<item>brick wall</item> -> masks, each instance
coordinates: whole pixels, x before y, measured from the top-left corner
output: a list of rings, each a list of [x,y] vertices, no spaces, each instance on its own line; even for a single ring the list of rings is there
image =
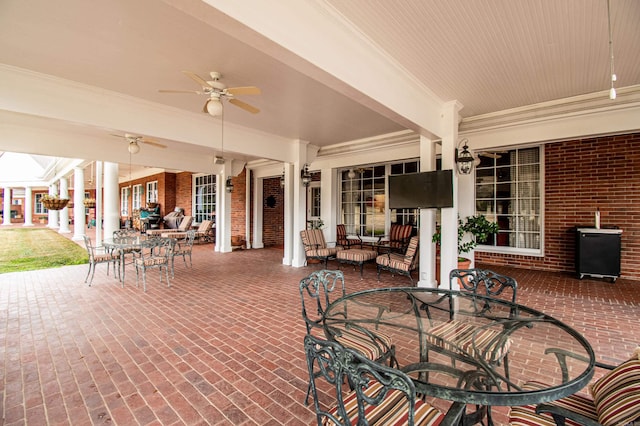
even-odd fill
[[[192,201],[193,197],[192,188],[192,173],[188,172],[183,172],[175,174],[175,188],[173,188],[173,203],[168,203],[166,214],[167,214],[175,209],[175,207],[180,207],[184,209],[186,215],[193,216]]]
[[[599,207],[602,227],[617,226],[623,230],[622,247],[621,276],[625,278],[640,279],[640,201],[640,133],[567,141],[545,145],[545,257],[505,255],[476,252],[476,260],[485,263],[557,271],[575,271],[575,225],[594,226],[594,211]]]
[[[238,176],[231,179],[234,186],[234,190],[231,194],[231,237],[238,236],[242,239],[246,240],[246,167]],[[226,182],[219,187],[223,188],[226,186]]]
[[[280,185],[280,178],[276,177],[263,180],[263,198],[262,202],[263,214],[263,243],[265,247],[276,246],[284,246],[284,190]]]

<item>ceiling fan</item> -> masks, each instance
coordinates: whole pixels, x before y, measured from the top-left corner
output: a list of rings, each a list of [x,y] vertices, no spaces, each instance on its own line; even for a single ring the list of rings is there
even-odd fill
[[[137,136],[130,134],[126,133],[123,135],[111,134],[113,136],[126,139],[129,143],[128,150],[130,154],[135,154],[139,152],[140,148],[139,143],[143,143],[160,148],[166,148],[166,145],[160,143],[152,140],[146,139],[141,136]]]
[[[222,75],[218,72],[210,72],[211,80],[206,80],[191,71],[181,71],[187,76],[197,83],[201,85],[202,89],[198,91],[180,90],[158,90],[162,93],[191,93],[209,96],[203,107],[203,112],[208,113],[213,116],[222,115],[222,100],[228,100],[228,102],[253,114],[260,112],[259,109],[247,103],[235,98],[236,95],[259,95],[262,91],[255,86],[233,87],[227,88],[225,84],[220,81]]]

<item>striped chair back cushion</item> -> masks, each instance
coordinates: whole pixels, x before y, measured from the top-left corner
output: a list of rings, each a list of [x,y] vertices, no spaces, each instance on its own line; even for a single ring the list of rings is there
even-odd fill
[[[185,231],[189,230],[193,220],[193,217],[191,216],[184,216],[178,228],[178,231]]]
[[[620,365],[598,380],[591,387],[591,391],[600,423],[604,426],[623,425],[631,422],[640,418],[640,346],[635,351],[633,357]]]
[[[337,239],[346,239],[347,234],[346,232],[346,228],[344,224],[341,224],[337,225]]]
[[[413,227],[410,225],[392,224],[390,229],[389,238],[389,245],[394,248],[404,248],[406,245],[408,240],[411,235]]]
[[[326,249],[326,244],[322,230],[316,229],[311,230],[302,230],[300,234],[304,245],[305,251],[307,253],[313,252],[318,249]]]

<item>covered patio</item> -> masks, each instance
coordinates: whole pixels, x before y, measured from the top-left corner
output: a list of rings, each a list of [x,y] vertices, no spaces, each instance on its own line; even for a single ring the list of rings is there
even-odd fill
[[[170,288],[159,284],[157,274],[149,275],[147,294],[135,286],[135,273],[128,273],[124,289],[100,264],[91,288],[84,283],[87,265],[0,275],[0,337],[2,418],[4,425],[32,424],[247,425],[308,425],[316,422],[313,409],[303,404],[308,378],[302,344],[305,331],[300,312],[298,281],[320,265],[295,268],[282,265],[282,249],[241,250],[225,254],[212,252],[209,244],[194,247],[193,269],[187,269],[179,259]],[[627,358],[640,341],[637,323],[640,312],[639,283],[621,278],[614,284],[596,279],[577,280],[572,274],[533,271],[503,267],[491,268],[516,278],[519,286],[518,302],[557,317],[586,336],[601,361],[617,364]],[[367,264],[362,281],[358,268],[344,267],[348,291],[381,286],[406,286],[409,279],[383,274],[380,284],[376,280],[375,267]],[[507,408],[494,408],[494,418],[498,424],[507,424]],[[337,268],[337,263],[329,261],[329,268]],[[532,366],[532,374],[540,373]]]

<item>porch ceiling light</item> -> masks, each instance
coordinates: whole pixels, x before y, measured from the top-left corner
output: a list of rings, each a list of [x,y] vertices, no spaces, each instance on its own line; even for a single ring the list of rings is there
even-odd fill
[[[312,180],[311,174],[310,173],[308,169],[308,164],[305,164],[302,170],[301,171],[301,178],[302,182],[305,187],[308,187]]]
[[[459,173],[462,174],[467,175],[471,173],[473,168],[474,162],[475,161],[472,155],[468,149],[468,139],[464,138],[459,142],[455,152],[455,160]],[[460,152],[460,147],[462,144],[462,149]]]

